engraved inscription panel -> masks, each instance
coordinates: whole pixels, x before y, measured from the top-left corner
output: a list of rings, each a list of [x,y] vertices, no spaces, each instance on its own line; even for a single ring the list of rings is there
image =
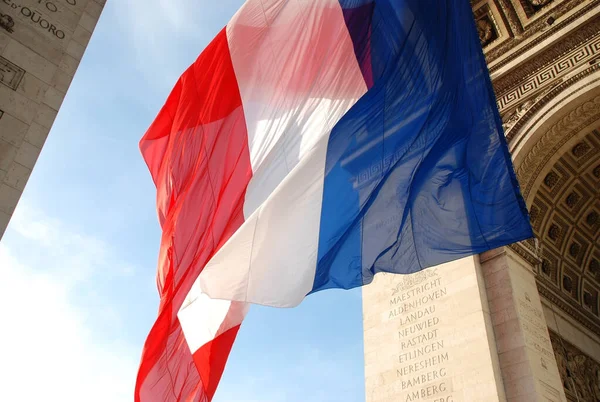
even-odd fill
[[[493,350],[488,342],[488,331],[484,317],[474,258],[468,258],[408,275],[378,274],[373,283],[363,289],[363,302],[365,341],[365,367],[367,402],[411,401],[435,401],[454,402],[476,400],[496,401],[500,400],[492,358]]]
[[[67,46],[69,40],[76,28],[82,13],[82,10],[78,6],[77,0],[0,0],[0,14],[4,15],[6,19],[10,19],[11,23],[11,32],[15,32],[15,35],[23,38],[33,36],[43,37],[43,39],[63,48]]]
[[[26,71],[4,58],[0,56],[0,83],[5,85],[14,90],[16,90],[22,79]]]
[[[451,379],[447,378],[448,374],[449,357],[445,340],[440,338],[440,318],[436,311],[436,301],[447,295],[447,290],[435,268],[403,278],[392,290],[389,306],[388,320],[395,321],[398,328],[398,340],[401,350],[397,358],[396,375],[400,383],[401,399],[405,401],[422,400],[437,396],[444,400],[451,396],[452,386]]]

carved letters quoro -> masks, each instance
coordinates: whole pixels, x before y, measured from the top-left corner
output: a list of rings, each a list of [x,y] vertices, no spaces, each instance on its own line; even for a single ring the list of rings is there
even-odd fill
[[[439,338],[439,330],[440,318],[436,316],[436,300],[447,295],[447,290],[434,268],[419,273],[404,277],[402,281],[392,289],[389,304],[388,320],[394,320],[399,324],[398,337],[401,352],[395,357],[397,366],[396,372],[402,394],[398,396],[402,402],[429,400],[449,402],[454,401],[452,394],[452,385],[448,366],[450,357],[446,349],[445,340]]]
[[[66,37],[65,32],[58,27],[53,23],[49,21],[37,10],[20,4],[12,0],[0,0],[0,2],[8,6],[23,18],[45,30],[57,38],[62,40]],[[59,8],[53,1],[47,0],[35,0],[44,13],[52,14],[58,12]],[[77,6],[77,0],[58,0],[70,6]],[[5,18],[6,15],[12,21],[14,19],[7,14],[0,14],[0,17]],[[14,21],[13,21],[9,32],[12,32],[12,25],[14,25]],[[0,19],[0,23],[2,23],[3,19]],[[1,25],[4,27],[5,23]]]

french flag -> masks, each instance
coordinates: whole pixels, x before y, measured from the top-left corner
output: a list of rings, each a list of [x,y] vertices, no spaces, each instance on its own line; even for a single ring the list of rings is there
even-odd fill
[[[135,401],[211,401],[235,337],[251,303],[282,307],[297,306],[307,294],[329,288],[352,288],[370,283],[377,272],[409,273],[532,237],[527,211],[514,174],[494,96],[468,0],[248,0],[180,78],[157,117],[139,144],[157,189],[157,208],[162,231],[157,280],[161,300],[158,317],[145,344],[135,392]]]

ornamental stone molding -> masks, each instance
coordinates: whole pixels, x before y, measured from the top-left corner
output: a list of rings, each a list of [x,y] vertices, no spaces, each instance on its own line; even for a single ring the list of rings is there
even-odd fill
[[[505,115],[505,134],[513,152],[528,136],[528,127],[535,118],[543,119],[553,114],[555,110],[544,112],[542,116],[537,116],[545,108],[552,103],[556,104],[561,96],[568,96],[575,85],[583,81],[591,79],[591,83],[588,81],[588,87],[600,80],[600,75],[597,77],[593,76],[600,72],[600,63],[577,74],[566,80],[561,79],[557,81],[555,85],[549,87],[535,98],[520,104],[514,112]]]
[[[546,88],[537,94],[535,98],[531,98],[518,105],[514,110],[509,113],[507,113],[503,119],[504,122],[503,127],[507,138],[510,142],[511,134],[518,130],[518,126],[516,130],[512,130],[518,123],[527,120],[523,118],[527,113],[530,110],[537,104],[541,104],[547,94],[554,88],[560,84],[562,80],[558,80],[555,84]]]
[[[597,24],[592,25],[597,29],[595,35],[587,38],[588,40],[575,46],[569,51],[556,58],[551,62],[542,65],[534,72],[526,76],[521,75],[519,83],[501,93],[497,92],[498,100],[498,107],[503,114],[512,109],[519,106],[519,103],[539,96],[550,88],[560,83],[561,78],[565,77],[581,68],[586,68],[598,58],[600,58],[600,17]],[[501,84],[506,85],[503,81]]]
[[[593,57],[582,60],[580,53],[585,53],[585,48],[590,44],[595,42],[595,38],[600,37],[600,17],[595,17],[581,25],[578,29],[567,34],[563,39],[552,46],[543,50],[533,58],[523,63],[516,69],[510,71],[500,77],[494,79],[494,88],[499,98],[506,96],[507,92],[512,91],[524,84],[525,77],[531,77],[537,75],[542,75],[539,72],[553,65],[558,64],[558,60],[568,58],[568,55],[573,55],[573,59],[567,62],[576,65],[582,65],[594,59]],[[597,55],[597,47],[592,46],[588,51]],[[525,90],[516,91],[521,93]],[[561,72],[565,72],[563,68]]]

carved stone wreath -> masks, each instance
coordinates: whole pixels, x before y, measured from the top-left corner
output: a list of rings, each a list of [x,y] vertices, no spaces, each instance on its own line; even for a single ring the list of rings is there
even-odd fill
[[[423,282],[430,278],[438,275],[437,268],[430,268],[410,275],[404,276],[403,280],[396,285],[392,290],[392,296],[397,294]]]
[[[15,24],[13,19],[10,15],[6,14],[1,14],[0,12],[0,28],[2,28],[8,32],[11,33],[13,32],[13,28]]]

